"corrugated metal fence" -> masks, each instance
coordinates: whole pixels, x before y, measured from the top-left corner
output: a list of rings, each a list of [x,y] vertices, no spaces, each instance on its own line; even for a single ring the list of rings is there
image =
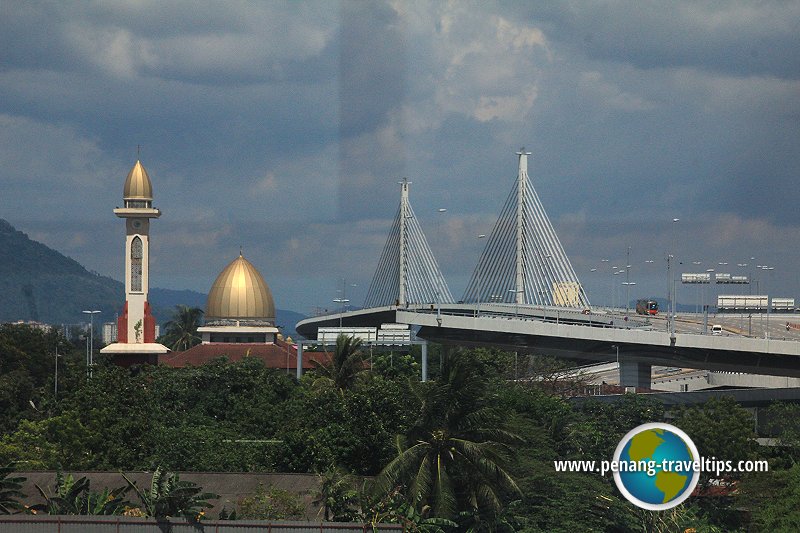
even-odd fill
[[[190,522],[180,519],[172,519],[160,522],[152,519],[117,516],[88,516],[14,515],[12,516],[0,516],[0,532],[27,533],[205,533],[245,533],[258,532],[281,533],[365,533],[374,531],[387,532],[402,531],[402,526],[395,524],[381,524],[374,530],[370,524],[326,522],[308,522],[232,521],[204,520],[200,522]]]

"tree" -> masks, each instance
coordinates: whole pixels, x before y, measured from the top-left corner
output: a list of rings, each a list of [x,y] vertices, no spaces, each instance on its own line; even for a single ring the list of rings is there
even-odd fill
[[[193,521],[201,519],[205,512],[202,508],[210,508],[214,506],[207,500],[220,498],[215,494],[202,492],[202,488],[192,482],[180,480],[178,474],[162,471],[159,466],[153,474],[149,490],[142,491],[126,476],[122,474],[129,487],[135,491],[142,504],[144,513],[148,516],[158,519],[164,519],[170,517],[182,516],[188,520]]]
[[[318,475],[319,479],[319,487],[314,499],[313,504],[321,506],[324,521],[354,521],[355,510],[354,505],[358,492],[354,487],[355,483],[353,478],[340,468],[330,467]]]
[[[12,510],[17,510],[24,507],[17,499],[25,498],[25,494],[21,492],[21,484],[27,479],[23,477],[12,477],[13,467],[11,464],[0,468],[0,514],[11,514]]]
[[[173,351],[183,351],[200,343],[201,339],[197,331],[200,326],[203,313],[202,309],[185,305],[177,305],[171,319],[165,325],[165,332],[162,338],[162,342]]]
[[[359,373],[364,370],[364,364],[360,350],[362,341],[358,338],[341,334],[337,338],[335,349],[328,364],[322,364],[313,359],[312,361],[320,375],[331,380],[336,388],[340,390],[345,390],[352,387]]]
[[[705,404],[682,409],[675,418],[674,424],[686,432],[695,444],[701,457],[729,460],[735,464],[741,460],[752,459],[758,448],[755,439],[753,414],[741,406],[731,397],[710,398]],[[710,475],[704,474],[700,479],[707,482]],[[735,475],[728,473],[726,477],[731,478]]]
[[[749,510],[752,517],[753,530],[762,531],[800,531],[800,511],[797,504],[800,499],[800,463],[795,463],[788,469],[753,474],[745,478],[741,485],[741,489],[737,495],[738,504],[745,509]]]
[[[389,493],[398,486],[402,487],[410,505],[421,510],[423,514],[452,520],[462,511],[469,511],[470,516],[496,516],[501,512],[503,499],[509,494],[519,493],[519,487],[503,467],[507,443],[520,443],[522,439],[504,429],[499,412],[487,402],[487,380],[483,367],[463,352],[456,352],[447,359],[443,367],[441,377],[437,382],[418,384],[413,389],[422,404],[420,416],[405,439],[398,439],[398,455],[382,471],[376,481],[376,490],[383,495]]]

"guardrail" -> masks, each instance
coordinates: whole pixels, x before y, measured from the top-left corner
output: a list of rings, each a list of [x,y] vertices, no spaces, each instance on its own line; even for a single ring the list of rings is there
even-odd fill
[[[398,524],[376,524],[373,529],[371,524],[327,522],[282,522],[251,520],[234,521],[216,520],[205,520],[194,522],[183,519],[156,520],[151,518],[143,518],[119,516],[96,516],[10,515],[0,517],[0,528],[4,531],[13,529],[17,533],[162,533],[166,531],[174,533],[241,533],[258,532],[281,533],[340,533],[395,532],[402,531],[403,527]]]

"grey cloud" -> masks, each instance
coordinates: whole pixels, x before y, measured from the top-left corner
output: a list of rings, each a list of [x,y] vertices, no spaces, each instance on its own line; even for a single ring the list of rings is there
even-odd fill
[[[548,36],[595,60],[628,62],[642,69],[690,67],[737,76],[763,75],[791,79],[800,78],[800,57],[797,53],[797,28],[800,21],[800,6],[793,2],[774,1],[754,3],[744,0],[732,2],[580,2],[548,3],[525,6],[516,11],[533,20],[539,20],[549,29]]]

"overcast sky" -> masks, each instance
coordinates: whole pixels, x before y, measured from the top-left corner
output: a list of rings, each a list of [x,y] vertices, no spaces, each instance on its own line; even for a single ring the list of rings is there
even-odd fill
[[[749,275],[753,264],[774,266],[774,271],[759,271],[760,292],[800,298],[800,1],[582,2],[171,2],[139,0],[112,2],[0,2],[0,218],[97,272],[122,280],[124,225],[111,211],[122,202],[122,185],[140,147],[163,216],[152,224],[151,285],[207,292],[218,272],[242,250],[269,282],[278,307],[308,313],[313,306],[331,307],[344,278],[354,304],[362,303],[399,200],[399,177],[411,179],[411,203],[434,248],[455,297],[460,298],[481,248],[516,177],[516,150],[530,150],[529,174],[592,303],[608,303],[622,276],[612,277],[610,266],[623,265],[629,247],[636,296],[666,296],[666,255],[671,249],[687,272],[711,268]],[[679,297],[694,304],[697,289],[687,286]]]

